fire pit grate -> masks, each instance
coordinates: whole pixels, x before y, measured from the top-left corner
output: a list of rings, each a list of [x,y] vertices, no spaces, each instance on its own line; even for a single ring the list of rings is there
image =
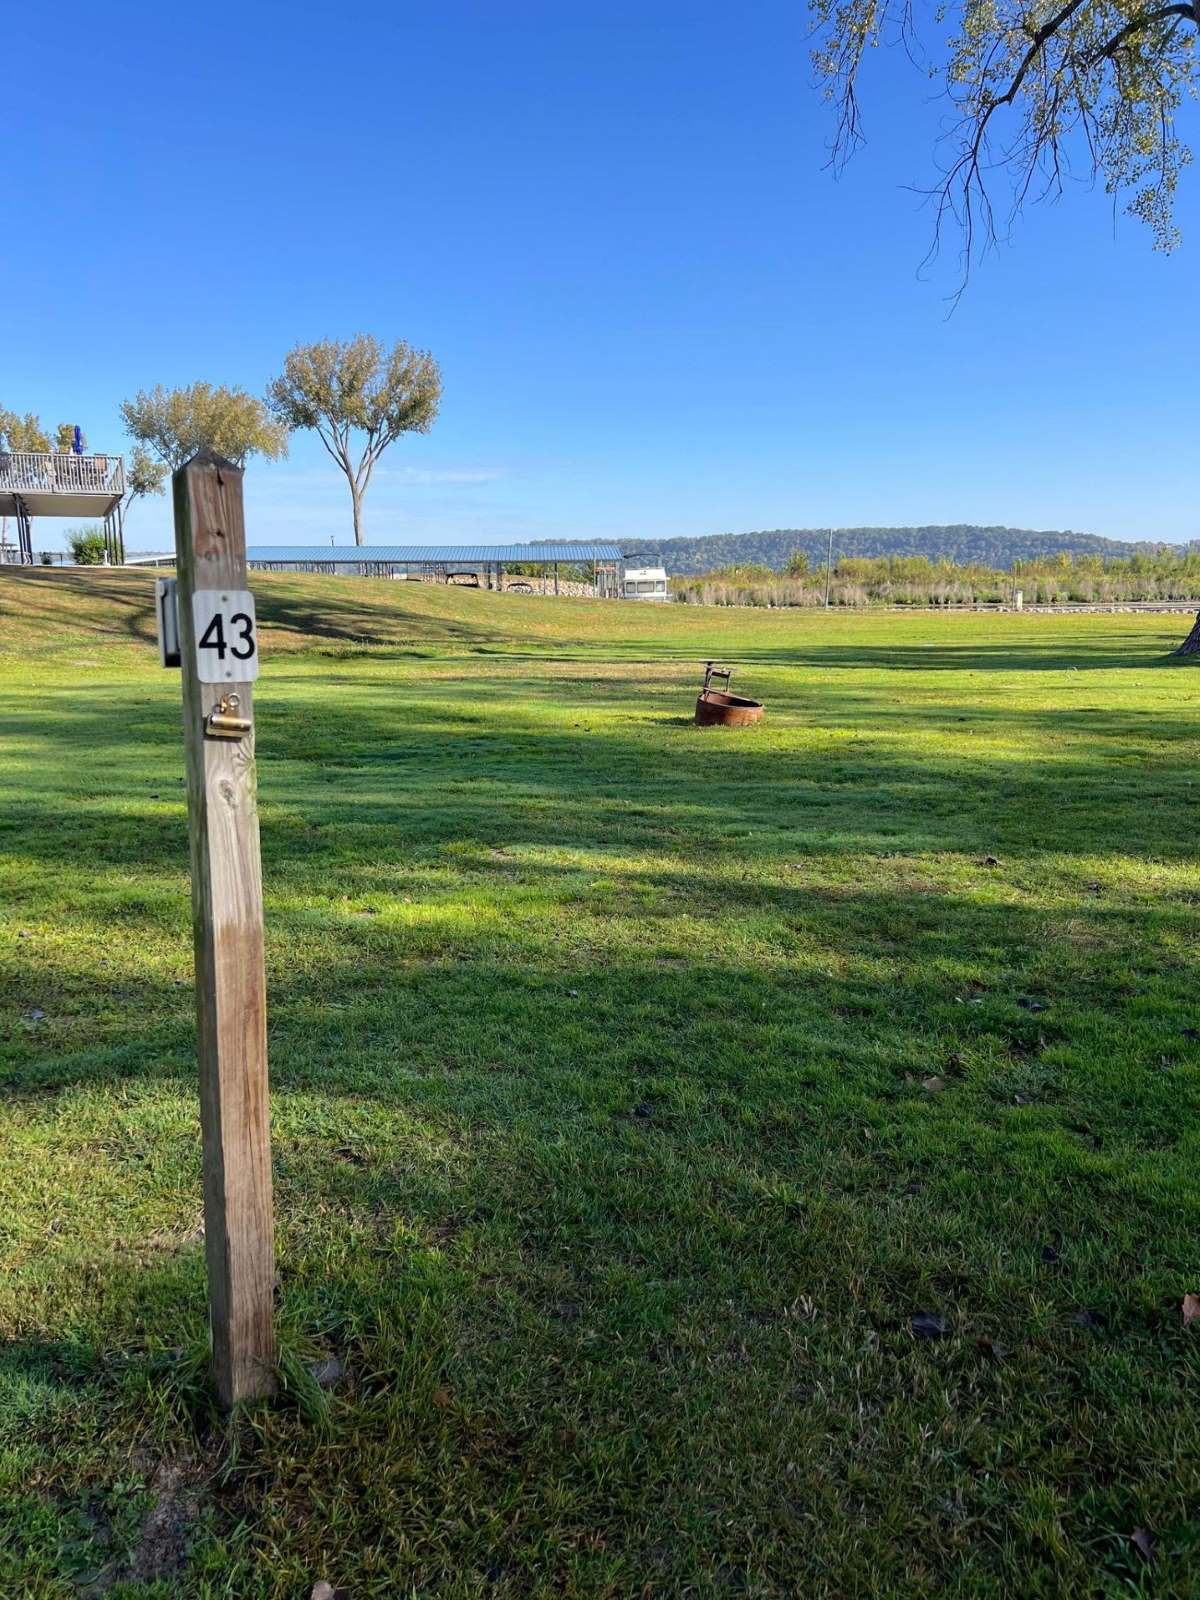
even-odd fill
[[[714,660],[705,661],[704,683],[696,702],[695,721],[698,726],[748,726],[761,720],[764,714],[763,704],[759,701],[731,693],[729,686],[734,669],[718,665]],[[713,679],[723,679],[725,688],[721,691],[713,687]]]

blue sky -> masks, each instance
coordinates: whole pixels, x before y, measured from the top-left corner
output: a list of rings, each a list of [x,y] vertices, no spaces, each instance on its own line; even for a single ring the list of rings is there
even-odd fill
[[[444,407],[431,435],[399,441],[385,457],[367,502],[368,540],[677,535],[778,527],[973,521],[1178,540],[1200,536],[1200,450],[1195,447],[1200,170],[1185,174],[1178,212],[1186,242],[1174,256],[1155,255],[1147,232],[1087,185],[1023,218],[1012,243],[982,263],[955,315],[945,317],[955,264],[921,277],[931,220],[907,186],[929,181],[941,111],[922,76],[897,52],[880,52],[863,91],[868,143],[838,182],[825,169],[831,115],[811,88],[803,7],[770,0],[733,7],[704,0],[521,0],[315,7],[249,1],[194,9],[116,3],[60,28],[30,8],[8,20],[7,59],[42,64],[6,75],[7,212],[0,403],[85,425],[93,448],[124,449],[117,404],[140,387],[208,379],[261,391],[292,342],[367,330],[432,349],[445,372]],[[250,535],[256,541],[349,539],[349,494],[316,440],[299,435],[285,464],[252,464],[246,480]],[[135,510],[127,542],[138,549],[171,544],[166,498]],[[41,522],[34,543],[60,543]]]

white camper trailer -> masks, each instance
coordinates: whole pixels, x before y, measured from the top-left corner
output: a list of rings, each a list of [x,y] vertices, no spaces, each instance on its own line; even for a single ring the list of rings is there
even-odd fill
[[[665,569],[661,567],[627,567],[624,572],[622,593],[624,598],[629,599],[657,601],[667,601],[671,598],[668,591]]]

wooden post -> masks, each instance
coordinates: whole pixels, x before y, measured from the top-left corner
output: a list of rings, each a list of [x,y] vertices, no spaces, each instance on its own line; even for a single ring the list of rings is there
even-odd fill
[[[261,869],[256,794],[251,678],[257,673],[257,646],[252,605],[220,614],[220,605],[247,591],[241,469],[207,452],[192,459],[173,475],[184,724],[189,809],[206,1245],[214,1380],[223,1407],[274,1390],[273,1284],[274,1272]],[[221,621],[204,623],[205,607]],[[196,595],[202,621],[198,648]]]

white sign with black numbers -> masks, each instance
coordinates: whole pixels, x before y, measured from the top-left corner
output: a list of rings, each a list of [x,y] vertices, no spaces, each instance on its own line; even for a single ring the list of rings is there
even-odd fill
[[[258,676],[259,664],[254,598],[248,590],[195,590],[192,598],[196,648],[197,676],[202,683],[217,684],[254,681]]]

